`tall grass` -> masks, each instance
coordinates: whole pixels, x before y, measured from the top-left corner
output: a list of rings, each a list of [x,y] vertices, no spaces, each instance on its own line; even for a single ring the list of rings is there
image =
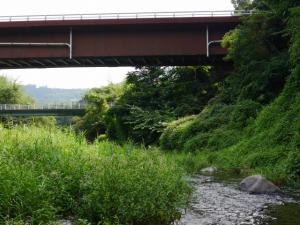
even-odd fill
[[[77,221],[84,220],[92,224],[167,224],[179,218],[181,209],[185,207],[190,191],[189,187],[183,179],[184,173],[175,163],[170,161],[161,153],[155,150],[146,150],[137,148],[129,144],[122,146],[106,142],[100,142],[88,145],[82,137],[75,136],[72,132],[66,134],[55,129],[48,130],[41,128],[26,127],[11,130],[5,129],[0,129],[0,224],[45,224],[63,218],[72,218]]]

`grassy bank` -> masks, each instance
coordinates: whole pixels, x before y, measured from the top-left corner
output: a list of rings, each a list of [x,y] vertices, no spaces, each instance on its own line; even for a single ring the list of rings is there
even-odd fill
[[[169,156],[190,171],[196,171],[203,167],[213,165],[223,169],[237,171],[247,174],[262,174],[277,183],[291,184],[300,186],[300,65],[300,7],[288,8],[300,4],[286,1],[273,4],[276,8],[274,13],[250,17],[241,24],[239,28],[225,36],[230,48],[227,58],[233,60],[235,67],[233,73],[229,75],[223,87],[214,99],[212,99],[202,112],[195,116],[186,117],[171,123],[164,131],[160,139],[161,148],[167,151],[182,152],[175,155]],[[286,43],[278,48],[278,42]],[[285,14],[285,18],[281,17]]]
[[[284,89],[278,98],[274,102],[263,108],[255,120],[250,123],[246,128],[238,130],[225,126],[212,131],[200,133],[187,141],[183,141],[187,133],[192,131],[194,126],[203,127],[203,123],[209,124],[209,122],[200,120],[201,115],[196,118],[178,121],[170,125],[163,135],[163,144],[171,147],[175,139],[179,142],[178,147],[183,142],[183,146],[184,151],[177,150],[177,153],[168,153],[168,157],[182,166],[189,172],[195,172],[200,170],[201,168],[213,165],[221,169],[249,174],[262,174],[279,184],[286,184],[300,186],[300,101],[300,68],[298,65],[293,71]],[[233,136],[226,135],[229,131]],[[182,124],[174,126],[174,124],[182,123]]]
[[[94,224],[167,224],[180,217],[180,211],[186,204],[190,190],[183,178],[184,172],[174,163],[170,163],[163,154],[155,150],[148,151],[129,145],[120,146],[106,142],[87,145],[84,139],[76,136],[71,132],[66,134],[57,130],[48,130],[40,128],[17,128],[12,130],[4,129],[0,130],[0,224],[45,224],[63,218],[73,218],[77,221],[87,221]]]

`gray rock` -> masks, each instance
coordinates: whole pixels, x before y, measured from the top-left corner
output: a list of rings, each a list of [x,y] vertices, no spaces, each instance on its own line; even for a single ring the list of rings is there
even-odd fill
[[[59,222],[58,220],[58,225],[73,225],[73,223],[69,220],[60,220]]]
[[[256,176],[250,176],[245,178],[240,184],[240,189],[249,193],[256,194],[266,194],[271,193],[280,192],[280,189],[275,185],[273,183],[269,181],[265,178],[259,175],[254,175]]]
[[[212,166],[213,167],[208,167],[201,170],[201,173],[207,173],[211,174],[217,172],[217,168]]]

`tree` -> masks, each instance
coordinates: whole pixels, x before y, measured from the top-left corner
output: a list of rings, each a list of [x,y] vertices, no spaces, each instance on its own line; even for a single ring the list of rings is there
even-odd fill
[[[105,115],[110,105],[114,104],[114,102],[118,99],[122,92],[122,84],[111,84],[107,86],[100,88],[94,88],[89,91],[84,95],[83,99],[88,105],[85,115],[82,118],[76,117],[73,122],[76,130],[85,132],[86,135],[89,140],[94,140],[99,134],[105,134],[106,130]]]
[[[10,80],[6,77],[2,76],[0,76],[0,104],[30,104],[34,102],[33,99],[23,93],[23,91],[21,87],[16,81]]]
[[[231,0],[232,4],[233,4],[235,9],[238,10],[249,10],[252,2],[251,0]]]
[[[107,126],[107,132],[110,138],[118,140],[125,140],[130,139],[136,142],[143,143],[147,145],[157,143],[159,137],[167,123],[179,117],[199,113],[216,92],[218,88],[217,81],[211,75],[211,67],[207,66],[200,66],[196,67],[143,67],[129,73],[127,77],[125,86],[124,93],[119,99],[114,106],[109,109],[106,116]]]

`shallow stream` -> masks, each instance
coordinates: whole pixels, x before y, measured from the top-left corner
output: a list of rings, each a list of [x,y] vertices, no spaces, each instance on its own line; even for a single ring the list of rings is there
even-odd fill
[[[233,178],[220,173],[219,175],[211,176],[198,175],[191,178],[191,183],[194,189],[193,195],[189,207],[184,214],[181,220],[174,224],[181,225],[300,225],[300,193],[295,190],[283,190],[283,194],[265,195],[254,195],[242,192],[238,189],[241,178],[237,177]]]

